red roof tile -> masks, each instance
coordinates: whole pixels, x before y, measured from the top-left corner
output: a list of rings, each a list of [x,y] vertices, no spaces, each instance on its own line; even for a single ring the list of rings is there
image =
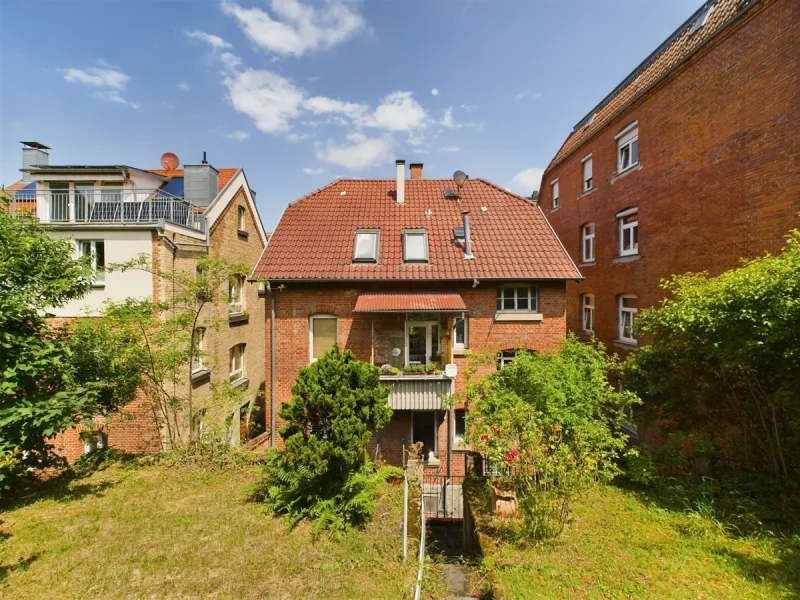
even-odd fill
[[[405,205],[399,205],[394,201],[395,180],[338,180],[290,204],[287,208],[272,236],[252,276],[272,280],[455,280],[491,278],[500,279],[575,279],[581,276],[538,207],[531,202],[480,179],[468,180],[462,189],[460,201],[442,196],[446,188],[457,189],[452,180],[421,179],[405,181]],[[428,233],[430,263],[410,265],[403,263],[401,242],[403,229],[424,228]],[[360,228],[381,228],[378,264],[353,264],[352,259],[355,232]],[[462,226],[462,212],[469,209],[473,259],[465,260],[463,249],[453,243],[453,228]]]
[[[224,186],[228,183],[239,170],[238,168],[220,168],[218,171],[218,191],[222,190]],[[149,169],[146,171],[159,175],[167,177],[184,177],[184,169]]]
[[[30,182],[28,182],[20,180],[20,181],[14,183],[10,185],[5,188],[5,191],[10,192],[14,192],[27,186]]]
[[[461,296],[456,293],[366,293],[358,295],[353,312],[387,312],[398,311],[402,312],[415,311],[466,311],[466,306]]]

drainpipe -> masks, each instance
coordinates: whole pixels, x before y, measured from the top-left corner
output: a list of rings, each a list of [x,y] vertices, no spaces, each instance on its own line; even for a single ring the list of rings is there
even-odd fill
[[[275,374],[276,370],[275,349],[275,330],[276,308],[276,298],[268,280],[265,285],[270,297],[270,436],[272,449],[276,447],[276,418],[275,414],[276,408],[276,393]]]

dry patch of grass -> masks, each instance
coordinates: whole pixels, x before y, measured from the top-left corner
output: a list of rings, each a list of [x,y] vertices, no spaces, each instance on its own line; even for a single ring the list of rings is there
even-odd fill
[[[402,488],[385,485],[375,518],[365,531],[354,531],[338,542],[323,536],[315,541],[304,523],[290,531],[282,521],[263,514],[259,505],[247,501],[247,489],[260,477],[249,470],[208,471],[203,469],[158,465],[115,466],[62,486],[51,487],[0,512],[0,597],[29,598],[159,597],[186,598],[400,598],[408,595],[414,581],[415,565],[401,562],[402,536]]]

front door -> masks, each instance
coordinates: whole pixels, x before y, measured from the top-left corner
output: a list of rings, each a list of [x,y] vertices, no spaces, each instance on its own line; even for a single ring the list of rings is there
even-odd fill
[[[420,364],[423,365],[431,361],[431,356],[438,355],[439,341],[439,323],[436,321],[410,321],[406,323],[407,364],[412,365]]]

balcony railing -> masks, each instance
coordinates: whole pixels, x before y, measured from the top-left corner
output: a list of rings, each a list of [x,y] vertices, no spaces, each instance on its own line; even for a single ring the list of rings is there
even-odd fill
[[[383,385],[391,389],[388,400],[390,407],[396,410],[441,410],[443,398],[452,395],[452,379],[443,375],[407,375],[381,376],[381,381]]]
[[[82,223],[102,224],[107,223],[154,223],[163,220],[182,225],[195,229],[201,229],[201,222],[199,216],[190,202],[182,198],[174,196],[162,190],[128,189],[55,190],[17,191],[12,199],[12,210],[29,210],[37,215],[40,221],[53,224]]]

